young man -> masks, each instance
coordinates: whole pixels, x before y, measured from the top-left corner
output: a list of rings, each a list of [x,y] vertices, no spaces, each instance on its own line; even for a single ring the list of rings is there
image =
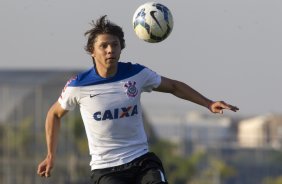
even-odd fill
[[[215,102],[208,99],[187,85],[181,82],[163,77],[141,65],[128,63],[119,62],[120,55],[122,50],[125,46],[124,34],[122,28],[112,23],[103,16],[97,22],[93,22],[93,28],[85,33],[88,38],[88,42],[85,48],[92,57],[94,66],[84,72],[69,80],[57,102],[51,107],[47,114],[46,123],[47,156],[38,166],[38,175],[49,178],[54,162],[61,119],[68,111],[73,109],[78,104],[80,109],[87,136],[91,158],[90,167],[91,165],[93,183],[98,184],[145,184],[150,183],[154,184],[167,182],[162,164],[159,158],[148,150],[147,138],[143,127],[142,112],[140,101],[141,93],[146,92],[154,91],[170,93],[178,97],[195,103],[205,107],[214,113],[223,113],[224,108],[235,112],[239,109],[222,101]]]

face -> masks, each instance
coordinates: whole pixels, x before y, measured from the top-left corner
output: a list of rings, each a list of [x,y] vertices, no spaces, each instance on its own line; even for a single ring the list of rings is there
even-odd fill
[[[100,72],[111,72],[111,70],[116,71],[118,61],[120,57],[121,51],[121,47],[120,42],[117,36],[112,35],[108,34],[101,34],[99,35],[98,35],[94,43],[94,47],[93,51],[92,56],[95,60],[96,68],[100,75]]]

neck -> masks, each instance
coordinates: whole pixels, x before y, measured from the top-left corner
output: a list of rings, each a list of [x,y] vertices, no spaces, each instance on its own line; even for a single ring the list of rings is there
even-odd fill
[[[106,68],[100,68],[96,66],[94,66],[95,70],[96,70],[97,74],[103,78],[107,78],[115,76],[115,75],[117,72],[117,67],[108,68],[104,69]]]

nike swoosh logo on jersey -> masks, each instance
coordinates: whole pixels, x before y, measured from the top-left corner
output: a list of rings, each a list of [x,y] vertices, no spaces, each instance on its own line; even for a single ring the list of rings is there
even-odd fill
[[[159,22],[155,16],[156,11],[151,11],[150,14],[152,17],[156,22],[162,31],[162,28]]]
[[[102,93],[97,93],[99,94],[90,94],[90,98],[92,98],[101,94]]]

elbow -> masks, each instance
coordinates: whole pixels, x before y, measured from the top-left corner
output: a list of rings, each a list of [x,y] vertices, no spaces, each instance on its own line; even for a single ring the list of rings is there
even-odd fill
[[[61,118],[61,116],[53,110],[52,111],[52,107],[51,110],[50,108],[47,114],[47,119],[52,120],[50,119],[55,120],[60,120]]]
[[[47,114],[47,117],[60,120],[64,115],[65,113],[64,111],[60,109],[57,103],[55,103],[49,110]]]

